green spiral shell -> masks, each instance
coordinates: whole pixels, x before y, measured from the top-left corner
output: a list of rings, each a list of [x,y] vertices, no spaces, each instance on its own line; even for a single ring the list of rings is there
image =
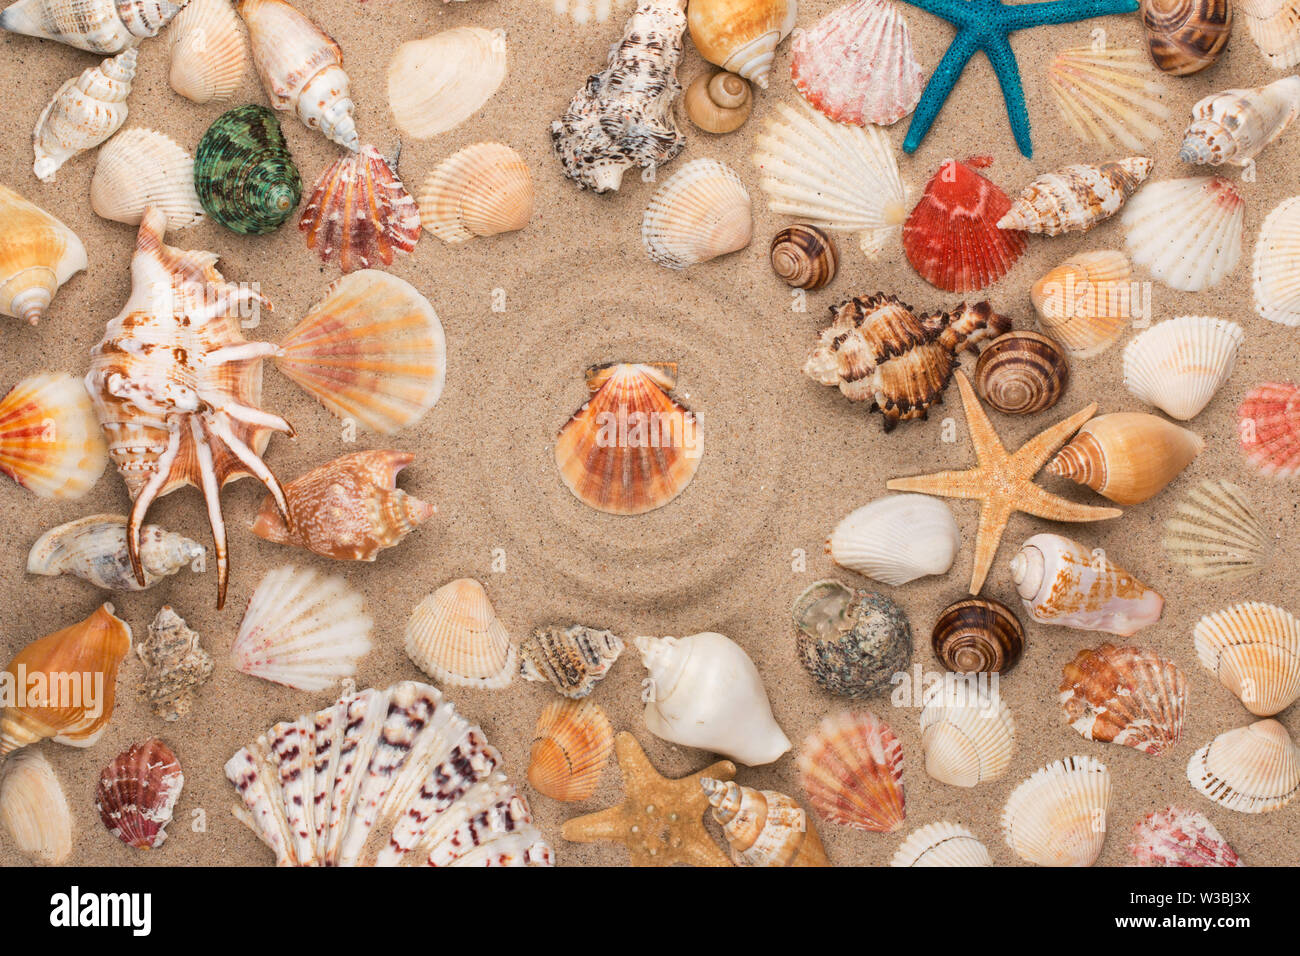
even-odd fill
[[[299,173],[293,162],[278,120],[270,110],[260,105],[245,105],[223,113],[208,129],[198,144],[194,164],[195,188],[202,206],[211,218],[234,231],[243,234],[263,234],[273,231],[286,221],[300,200],[302,186]]]

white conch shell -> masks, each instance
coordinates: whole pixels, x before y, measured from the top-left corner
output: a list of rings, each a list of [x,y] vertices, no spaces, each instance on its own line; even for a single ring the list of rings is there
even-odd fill
[[[1104,552],[1091,550],[1077,542],[1059,535],[1039,534],[1027,539],[1011,563],[1012,577],[1027,612],[1036,621],[1127,636],[1157,621],[1162,613],[1164,599],[1108,559]]]
[[[681,269],[745,248],[751,241],[753,226],[749,197],[740,178],[729,166],[712,159],[696,159],[683,166],[655,192],[643,216],[641,232],[644,245],[652,261],[673,269]]]
[[[900,845],[891,859],[890,867],[990,867],[994,865],[988,850],[966,827],[946,821],[941,821],[923,826],[912,832]]]
[[[247,65],[248,51],[239,21],[230,0],[189,0],[166,32],[170,57],[169,82],[174,91],[192,101],[201,104],[229,99],[241,83]]]
[[[142,587],[134,575],[128,552],[127,518],[114,514],[94,514],[52,528],[39,538],[29,551],[27,573],[48,576],[72,574],[106,590],[135,591],[142,590],[192,564],[205,553],[204,547],[193,540],[151,524],[144,526],[141,536],[140,557],[146,582]]]
[[[1166,92],[1160,80],[1161,75],[1151,63],[1146,52],[1138,49],[1106,46],[1099,50],[1090,46],[1066,50],[1056,56],[1048,71],[1049,83],[1061,115],[1079,136],[1103,146],[1117,145],[1134,152],[1141,152],[1161,135],[1161,122],[1170,116],[1170,110],[1160,101]]]
[[[1233,5],[1237,15],[1245,21],[1247,30],[1261,52],[1275,69],[1287,70],[1300,63],[1300,0],[1234,0]]]
[[[1288,76],[1264,87],[1249,89],[1231,89],[1213,94],[1199,101],[1192,109],[1193,121],[1186,129],[1179,156],[1183,162],[1215,166],[1226,164],[1251,168],[1260,152],[1282,134],[1300,112],[1300,76]]]
[[[1130,200],[1122,216],[1127,246],[1135,264],[1146,267],[1151,275],[1176,290],[1194,292],[1213,287],[1231,272],[1241,255],[1245,203],[1239,191],[1230,181],[1221,177],[1192,177],[1149,183]]]
[[[1071,164],[1059,170],[1039,175],[1024,189],[997,223],[998,228],[1005,230],[1022,230],[1049,236],[1070,232],[1086,232],[1116,213],[1147,179],[1154,166],[1154,160],[1144,156],[1132,156],[1115,161],[1099,164]]]
[[[946,675],[942,682],[933,686],[926,694],[920,720],[926,772],[934,779],[953,786],[970,787],[1000,777],[1010,767],[1015,747],[1015,724],[1010,710],[995,689],[983,685],[977,675]]]
[[[1261,227],[1254,251],[1253,266],[1253,294],[1256,311],[1267,320],[1291,327],[1300,326],[1300,195],[1282,201],[1268,215]]]
[[[1231,375],[1244,334],[1240,326],[1233,322],[1206,316],[1181,316],[1149,327],[1130,342],[1124,350],[1123,380],[1127,390],[1140,400],[1156,406],[1175,419],[1190,420],[1201,412]]]
[[[719,753],[752,767],[771,763],[789,750],[792,744],[773,718],[769,701],[756,666],[741,647],[720,633],[707,632],[680,638],[637,637],[634,642],[650,675],[642,685],[647,729],[667,741]]]
[[[799,9],[796,0],[691,0],[687,12],[692,40],[703,58],[729,72],[737,74],[766,89],[777,45],[793,30]]]
[[[1106,820],[1111,794],[1111,781],[1108,769],[1096,759],[1086,756],[1073,756],[1052,763],[1038,770],[1012,792],[1004,808],[1001,821],[1007,843],[1023,860],[1043,866],[1091,866],[1100,854],[1106,835]]]
[[[853,511],[838,524],[826,542],[826,550],[836,564],[891,586],[899,586],[927,575],[942,575],[949,570],[960,548],[961,534],[950,507],[940,499],[920,494],[885,495]]]
[[[87,267],[86,249],[75,233],[60,221],[0,183],[0,314],[22,319],[34,325],[44,316],[56,292],[71,276]]]
[[[154,205],[166,213],[168,230],[185,228],[198,222],[205,216],[194,186],[193,157],[170,137],[151,129],[133,128],[121,132],[100,149],[90,189],[91,208],[101,217],[130,225],[139,225],[147,208]]]
[[[1286,709],[1300,697],[1300,620],[1284,609],[1273,605],[1251,601],[1235,605],[1217,613],[1203,616],[1194,627],[1194,643],[1200,662],[1256,716],[1270,717]]]
[[[1264,719],[1253,724],[1222,733],[1191,756],[1187,769],[1187,778],[1197,792],[1231,810],[1251,814],[1274,811],[1290,803],[1300,790],[1300,753],[1293,743],[1285,727],[1274,719]]]
[[[66,797],[52,766],[37,748],[27,747],[9,756],[0,768],[0,817],[18,849],[43,864],[58,865],[67,859],[72,849],[72,820]]]
[[[44,182],[52,182],[58,169],[70,158],[105,141],[121,127],[128,115],[127,100],[136,71],[138,49],[131,47],[120,54],[86,70],[63,84],[38,118],[33,135],[35,176]]]
[[[504,81],[507,73],[507,47],[504,33],[476,27],[456,27],[425,38],[405,42],[398,49],[387,69],[387,85],[390,108],[398,128],[408,137],[423,140],[455,128],[483,107]]]
[[[19,0],[0,13],[0,28],[30,36],[55,40],[89,52],[114,55],[143,38],[154,37],[176,14],[183,5],[165,0]]]

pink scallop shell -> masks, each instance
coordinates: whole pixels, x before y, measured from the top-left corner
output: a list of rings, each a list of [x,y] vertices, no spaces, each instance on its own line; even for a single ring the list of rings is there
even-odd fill
[[[166,838],[165,827],[172,820],[174,806],[180,794],[184,780],[178,760],[170,748],[159,738],[154,737],[132,747],[115,757],[102,772],[96,795],[96,807],[105,826],[110,833],[129,846],[139,849],[156,849]]]
[[[1244,865],[1234,850],[1205,816],[1198,812],[1171,807],[1149,814],[1134,827],[1129,849],[1139,866],[1215,867],[1239,867]]]
[[[1300,474],[1300,386],[1289,383],[1267,382],[1256,387],[1249,392],[1238,409],[1238,438],[1247,457],[1263,474],[1286,478]]]

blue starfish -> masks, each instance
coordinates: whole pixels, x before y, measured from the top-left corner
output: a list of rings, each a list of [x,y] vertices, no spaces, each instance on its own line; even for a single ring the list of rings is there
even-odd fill
[[[1043,25],[1069,23],[1104,15],[1134,12],[1139,8],[1136,0],[1062,0],[1014,5],[1005,4],[999,0],[904,0],[957,26],[957,34],[929,81],[912,119],[903,146],[905,152],[914,153],[928,132],[967,63],[977,50],[983,50],[994,70],[1001,86],[1010,123],[1019,149],[1027,157],[1033,156],[1029,121],[1018,67],[1007,37],[1011,32]]]

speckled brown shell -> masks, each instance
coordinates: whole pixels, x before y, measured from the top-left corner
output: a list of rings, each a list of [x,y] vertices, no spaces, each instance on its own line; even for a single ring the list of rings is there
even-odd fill
[[[1055,341],[1044,335],[1030,331],[1013,331],[994,340],[981,354],[975,371],[975,386],[982,399],[998,411],[1008,414],[1030,414],[1046,410],[1055,405],[1066,389],[1069,371],[1065,352]]]
[[[850,588],[833,579],[814,583],[795,600],[792,612],[796,632],[796,655],[803,666],[822,687],[834,694],[857,699],[888,690],[892,676],[909,666],[912,654],[912,633],[905,612],[890,598],[875,592]]]
[[[1162,70],[1175,75],[1190,75],[1213,65],[1226,47],[1229,39],[1232,21],[1231,0],[1142,0],[1140,12],[1153,62]]]
[[[1060,691],[1060,702],[1070,725],[1086,739],[1114,743],[1131,747],[1157,757],[1176,746],[1182,737],[1186,695],[1184,675],[1174,663],[1150,651],[1133,647],[1118,648],[1108,642],[1095,648],[1082,650],[1064,667]]]
[[[940,616],[934,627],[931,638],[932,647],[940,662],[950,671],[961,673],[991,672],[1004,673],[1016,665],[1023,651],[1025,637],[1022,625],[1011,610],[999,602],[986,598],[971,598],[951,604]]]
[[[780,231],[773,238],[770,249],[770,258],[773,272],[791,287],[812,290],[820,289],[832,281],[836,273],[838,260],[837,248],[832,238],[822,230],[809,224],[796,224]]]

